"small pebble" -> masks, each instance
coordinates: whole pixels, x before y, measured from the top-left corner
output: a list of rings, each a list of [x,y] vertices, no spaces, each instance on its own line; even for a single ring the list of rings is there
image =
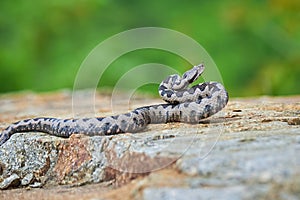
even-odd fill
[[[26,175],[21,181],[21,185],[24,186],[28,185],[32,182],[34,177],[33,174],[34,173],[30,173]]]
[[[34,182],[33,184],[29,185],[31,188],[41,188],[42,187],[42,183],[40,182]]]
[[[5,179],[3,181],[0,185],[0,189],[6,189],[10,187],[15,187],[19,185],[20,185],[20,177],[16,174],[12,174],[12,175]]]

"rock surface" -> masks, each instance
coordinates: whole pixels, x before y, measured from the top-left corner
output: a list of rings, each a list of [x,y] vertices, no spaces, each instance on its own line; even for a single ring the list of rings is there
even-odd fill
[[[226,108],[219,113],[197,125],[193,125],[177,123],[149,125],[145,131],[135,134],[124,134],[103,137],[99,136],[89,137],[82,135],[74,135],[67,139],[51,136],[41,133],[21,133],[13,135],[0,149],[0,199],[14,199],[22,197],[24,199],[72,199],[76,197],[80,199],[221,199],[300,199],[300,96],[293,97],[265,97],[241,99],[231,99]],[[73,116],[71,91],[37,95],[31,93],[11,94],[0,97],[0,130],[4,129],[9,123],[26,118],[45,116],[68,118]],[[117,102],[113,110],[122,113],[140,106],[161,103],[160,100],[143,97],[134,99],[130,106],[125,100]],[[111,115],[110,102],[110,96],[96,94],[96,114],[103,116]],[[87,116],[86,110],[91,110],[84,106],[78,106],[76,115],[78,115],[78,109],[82,111],[81,115]]]

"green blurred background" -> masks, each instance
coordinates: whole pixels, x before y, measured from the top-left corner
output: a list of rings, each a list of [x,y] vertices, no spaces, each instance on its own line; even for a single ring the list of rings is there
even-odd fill
[[[300,94],[300,0],[243,1],[227,0],[204,1],[200,0],[181,1],[177,0],[153,1],[123,0],[96,0],[66,1],[57,0],[45,1],[0,1],[0,93],[24,90],[47,91],[73,87],[74,80],[81,63],[91,50],[102,41],[113,35],[126,30],[139,27],[152,26],[169,28],[183,33],[195,39],[207,50],[219,68],[226,86],[231,96],[282,95]],[[145,63],[156,62],[176,67],[183,72],[187,69],[186,65],[178,68],[179,64],[184,62],[170,53],[152,50],[140,50],[120,57],[113,65],[120,65],[128,68]],[[114,86],[117,70],[109,70],[106,75],[101,85],[108,86]]]

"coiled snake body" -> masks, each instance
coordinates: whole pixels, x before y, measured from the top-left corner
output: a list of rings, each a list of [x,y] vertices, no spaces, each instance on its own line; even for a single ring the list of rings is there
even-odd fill
[[[49,133],[47,134],[63,137],[68,137],[72,134],[83,134],[91,136],[98,135],[109,135],[130,132],[132,133],[137,132],[145,128],[147,124],[154,123],[182,122],[187,123],[199,123],[201,119],[206,118],[220,111],[228,103],[228,95],[222,84],[215,82],[207,82],[188,88],[189,84],[195,81],[201,74],[204,70],[204,65],[201,64],[184,73],[182,77],[178,75],[172,75],[166,78],[159,86],[159,93],[162,98],[167,104],[152,105],[138,108],[128,113],[102,118],[90,118],[68,119],[46,118],[41,118],[25,119],[10,125],[0,134],[0,146],[8,140],[14,133],[21,132],[29,132],[31,131]]]

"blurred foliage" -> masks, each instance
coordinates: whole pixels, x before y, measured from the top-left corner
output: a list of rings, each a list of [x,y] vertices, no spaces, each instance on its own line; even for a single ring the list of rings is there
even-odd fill
[[[231,96],[272,95],[280,95],[299,94],[300,68],[300,0],[243,1],[225,0],[206,1],[202,0],[191,0],[184,3],[178,0],[152,1],[91,0],[67,1],[52,0],[48,1],[12,1],[2,0],[0,6],[0,92],[7,92],[21,90],[48,91],[63,88],[72,88],[77,71],[81,63],[91,50],[102,41],[115,34],[133,28],[149,26],[165,27],[179,31],[195,39],[207,50],[218,66],[223,78],[225,85]],[[171,66],[175,66],[183,72],[187,69],[187,64],[182,60],[174,55],[157,51],[148,51],[143,53],[136,51],[123,56],[112,65],[122,66],[124,70],[137,65],[150,62],[157,62]],[[118,72],[120,68],[112,67],[106,74],[102,85],[112,86],[118,78]]]

